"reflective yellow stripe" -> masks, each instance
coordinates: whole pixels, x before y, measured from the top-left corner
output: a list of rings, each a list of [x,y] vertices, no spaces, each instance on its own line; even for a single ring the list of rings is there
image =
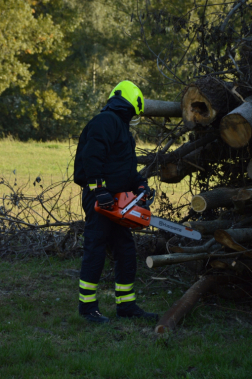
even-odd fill
[[[80,283],[79,284],[80,288],[85,289],[92,290],[96,291],[98,284],[91,283],[80,280]]]
[[[85,296],[81,294],[79,294],[79,300],[85,303],[96,301],[96,294],[90,295],[85,295]]]
[[[91,191],[97,188],[98,188],[97,181],[96,183],[92,183],[88,184]],[[102,187],[106,187],[106,183],[104,180],[102,183]]]
[[[116,297],[116,304],[119,304],[123,302],[133,301],[137,299],[136,298],[135,293],[133,293],[131,294],[119,297]]]
[[[124,285],[126,284],[121,284],[115,283],[115,290],[118,291],[131,291],[133,288],[134,283],[128,284]]]
[[[92,190],[96,188],[97,188],[97,184],[89,184],[90,191],[91,190]]]

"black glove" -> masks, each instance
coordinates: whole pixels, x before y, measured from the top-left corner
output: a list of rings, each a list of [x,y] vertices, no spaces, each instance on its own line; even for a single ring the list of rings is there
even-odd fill
[[[98,201],[98,205],[99,205],[101,209],[113,210],[114,202],[114,200],[112,196],[105,187],[100,187],[102,188],[95,188],[94,190],[96,198]]]
[[[140,195],[145,189],[145,193],[146,197],[150,196],[150,192],[151,192],[150,188],[145,180],[144,182],[140,182],[136,191],[137,196]]]

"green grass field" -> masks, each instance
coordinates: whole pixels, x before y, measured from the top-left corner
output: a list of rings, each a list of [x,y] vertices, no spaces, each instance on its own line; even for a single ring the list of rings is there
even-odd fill
[[[74,155],[77,147],[76,142],[70,141],[70,143],[50,142],[46,143],[31,141],[26,143],[9,139],[0,140],[0,177],[3,177],[11,189],[4,184],[0,185],[0,197],[14,192],[28,196],[30,198],[34,198],[43,192],[43,197],[47,199],[54,198],[48,201],[50,209],[55,204],[56,194],[59,193],[62,187],[61,182],[66,181],[72,176],[73,172]],[[56,218],[64,221],[68,220],[69,211],[81,217],[82,211],[80,198],[80,188],[71,181],[66,184],[63,192],[60,195],[60,201],[57,202],[57,206],[52,213]],[[186,180],[178,184],[170,185],[160,182],[156,179],[150,177],[149,182],[150,186],[156,188],[158,195],[163,191],[169,196],[171,202],[175,204],[190,203],[191,194],[180,197],[187,191]],[[33,207],[32,215],[39,223],[44,222],[43,219],[46,215],[39,203]],[[158,202],[155,202],[152,208],[153,214],[158,207]],[[145,148],[153,148],[152,145],[139,145]],[[38,184],[36,178],[42,179]],[[36,216],[36,211],[41,217]],[[32,218],[29,214],[28,218]]]
[[[81,265],[81,257],[74,257],[64,260],[54,256],[43,255],[39,257],[23,257],[19,259],[9,255],[0,261],[0,378],[35,379],[79,378],[94,379],[251,379],[252,364],[250,353],[252,339],[251,298],[237,302],[225,301],[214,295],[204,296],[191,312],[179,324],[175,332],[158,335],[154,333],[155,324],[150,324],[144,321],[118,320],[115,314],[113,275],[108,275],[113,268],[113,263],[107,258],[99,289],[100,311],[111,319],[111,324],[103,326],[91,325],[78,316],[78,271]],[[0,142],[0,175],[10,182],[10,186],[0,185],[0,197],[13,191],[25,193],[32,197],[40,193],[48,186],[66,179],[72,174],[73,162],[71,158],[77,146],[73,144],[70,150],[67,143],[39,143],[35,142],[23,143],[6,139]],[[180,265],[168,266],[163,273],[163,268],[151,270],[147,268],[143,257],[138,256],[138,269],[135,288],[138,304],[146,310],[156,312],[162,315],[197,279],[197,275],[191,273],[186,266]],[[78,186],[71,183],[62,194],[60,209],[54,213],[55,217],[66,217],[67,210],[62,204],[72,198],[72,207],[78,215],[81,211]],[[185,191],[185,184],[175,186],[162,184],[161,188],[176,202]],[[160,274],[168,279],[164,281],[150,280]],[[33,182],[39,176],[42,180],[34,186]],[[52,188],[47,194],[51,194],[59,189]],[[38,212],[37,207],[31,212]]]
[[[43,199],[47,201],[47,208],[51,210],[60,195],[60,198],[52,214],[58,219],[62,221],[68,221],[68,211],[81,216],[82,210],[80,199],[80,188],[71,181],[71,177],[73,173],[73,163],[76,147],[74,143],[69,144],[56,142],[50,143],[42,143],[33,141],[26,143],[6,139],[0,141],[0,176],[4,178],[9,184],[10,188],[3,184],[0,187],[0,196],[9,195],[15,192],[19,194],[23,194],[28,198],[26,201],[22,200],[22,206],[24,207],[29,203],[30,199],[34,198],[43,193]],[[38,201],[38,204],[33,205],[29,220],[36,219],[39,223],[43,223],[47,213],[41,207]],[[62,181],[64,183],[64,189],[61,194],[63,187]],[[39,182],[35,181],[38,177]],[[18,212],[18,209],[12,211]]]
[[[159,336],[154,333],[154,324],[138,320],[118,320],[115,315],[115,306],[113,294],[114,286],[113,280],[101,280],[99,287],[100,310],[111,319],[110,324],[100,326],[89,324],[78,316],[77,308],[78,302],[78,278],[74,270],[80,270],[80,258],[62,261],[51,256],[49,260],[32,258],[20,261],[0,261],[0,377],[4,379],[17,378],[27,379],[31,378],[46,379],[78,378],[97,379],[150,379],[154,378],[183,379],[251,379],[252,363],[250,353],[252,337],[251,310],[248,304],[227,302],[214,296],[204,297],[193,310],[179,325],[176,331]],[[162,275],[168,277],[167,281],[150,283],[151,271],[146,269],[143,262],[139,262],[139,266],[135,289],[137,294],[138,304],[146,310],[158,312],[161,316],[185,290],[185,286],[170,283],[168,279],[183,275],[183,280],[190,280],[183,267],[170,268]],[[103,276],[106,277],[112,265],[107,260]]]

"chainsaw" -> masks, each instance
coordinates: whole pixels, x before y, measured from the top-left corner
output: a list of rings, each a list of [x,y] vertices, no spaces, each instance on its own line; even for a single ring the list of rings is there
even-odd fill
[[[140,195],[136,196],[131,192],[127,192],[117,193],[114,197],[114,205],[112,210],[109,210],[99,207],[97,200],[95,204],[95,211],[106,216],[111,220],[119,224],[134,230],[138,229],[139,230],[152,226],[162,230],[196,240],[201,240],[201,233],[183,225],[178,224],[165,219],[153,216],[150,211],[149,206],[153,203],[155,195],[155,190],[152,190],[150,197],[147,199],[144,190]]]

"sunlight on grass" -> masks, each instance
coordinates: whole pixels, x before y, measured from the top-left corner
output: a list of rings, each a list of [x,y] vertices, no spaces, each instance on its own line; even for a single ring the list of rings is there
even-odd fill
[[[7,138],[0,141],[0,147],[1,151],[0,160],[0,176],[7,180],[14,191],[18,190],[27,195],[35,197],[42,193],[46,188],[54,183],[72,179],[75,152],[77,147],[77,141],[61,142],[35,142],[37,141],[22,142]],[[149,186],[156,189],[156,197],[160,196],[162,192],[166,193],[169,198],[171,203],[178,206],[190,203],[191,194],[181,196],[186,193],[188,186],[186,179],[177,184],[171,184],[161,183],[156,177],[149,178]],[[76,214],[81,214],[80,187],[71,181],[64,190],[62,194],[60,203],[63,204],[61,208],[57,207],[57,217],[65,216],[70,201],[71,207]],[[141,142],[137,145],[142,149],[150,151],[154,149],[156,145],[150,144],[144,144]],[[4,186],[0,186],[0,196],[8,194],[9,189]],[[60,189],[57,187],[47,192],[47,196],[52,196]],[[155,213],[159,206],[157,199],[152,206],[152,212]],[[141,154],[140,150],[137,150],[137,154]],[[37,183],[36,178],[39,178]],[[184,217],[182,212],[181,217]]]

